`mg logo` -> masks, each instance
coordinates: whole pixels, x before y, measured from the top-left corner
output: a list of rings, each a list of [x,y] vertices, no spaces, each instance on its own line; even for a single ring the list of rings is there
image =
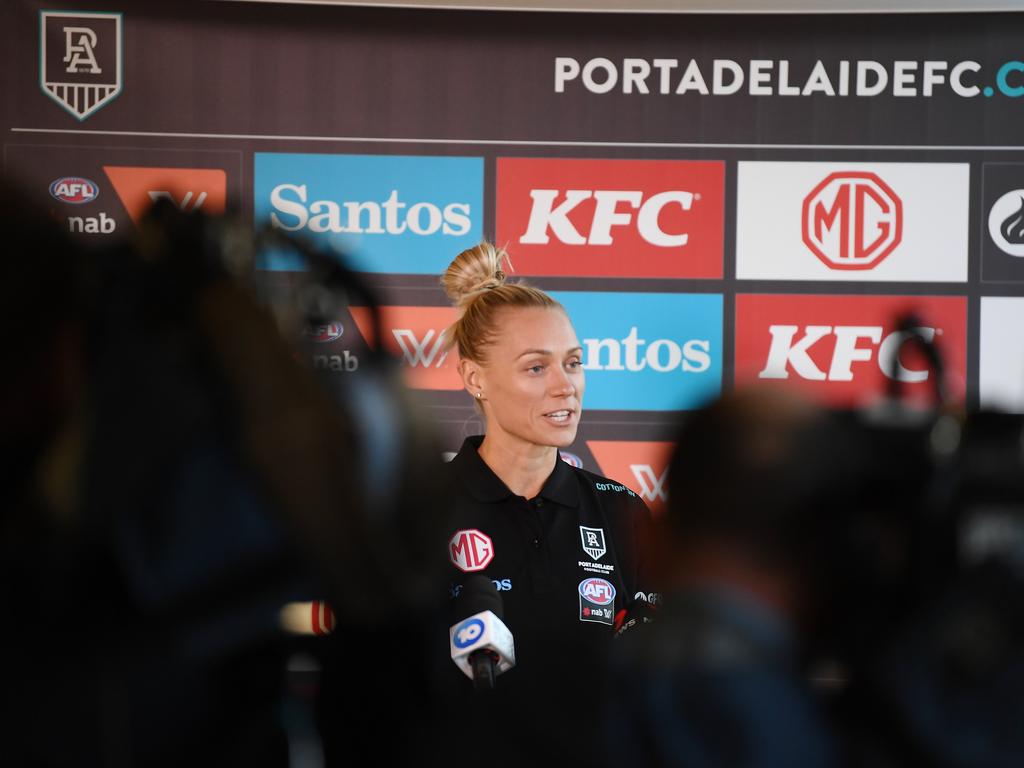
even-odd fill
[[[476,529],[458,530],[451,538],[449,542],[449,554],[451,563],[464,572],[475,572],[480,571],[487,567],[494,558],[494,549],[490,537]]]
[[[832,270],[870,270],[885,259],[901,241],[903,225],[902,201],[888,185],[875,173],[863,171],[833,172],[819,183],[802,202],[802,240],[821,262]]]

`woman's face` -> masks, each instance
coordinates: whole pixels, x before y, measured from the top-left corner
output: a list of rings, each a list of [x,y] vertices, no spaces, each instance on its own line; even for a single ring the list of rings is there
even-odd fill
[[[488,360],[466,378],[467,387],[473,396],[480,390],[483,394],[481,401],[487,420],[487,434],[489,438],[509,437],[519,441],[544,446],[567,447],[574,441],[581,415],[584,380],[581,347],[567,315],[559,308],[530,308],[504,309],[498,316],[498,332],[486,352]]]

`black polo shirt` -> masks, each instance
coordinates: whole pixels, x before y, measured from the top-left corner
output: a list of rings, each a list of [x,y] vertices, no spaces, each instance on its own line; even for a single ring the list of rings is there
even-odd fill
[[[453,613],[457,613],[457,596],[466,577],[482,572],[494,582],[503,601],[504,621],[514,636],[517,666],[500,677],[497,685],[504,690],[528,690],[533,694],[574,678],[581,682],[604,675],[604,654],[613,636],[616,617],[639,600],[648,600],[654,588],[648,577],[644,550],[649,531],[649,511],[641,498],[623,485],[556,459],[551,473],[537,497],[529,500],[513,494],[478,455],[482,436],[467,438],[457,456],[449,463],[456,525],[448,542]]]

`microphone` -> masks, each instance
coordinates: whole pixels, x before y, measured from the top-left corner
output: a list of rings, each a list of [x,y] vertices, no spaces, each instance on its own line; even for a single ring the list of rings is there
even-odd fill
[[[502,620],[503,612],[502,600],[491,579],[477,573],[465,581],[458,599],[458,614],[465,617],[450,627],[450,651],[453,662],[472,680],[477,691],[493,690],[495,686],[495,677],[515,666],[515,652],[512,634]]]
[[[634,602],[627,608],[621,609],[615,617],[614,629],[616,638],[620,638],[656,621],[658,613],[657,607],[660,596],[653,592],[648,595],[638,593]]]

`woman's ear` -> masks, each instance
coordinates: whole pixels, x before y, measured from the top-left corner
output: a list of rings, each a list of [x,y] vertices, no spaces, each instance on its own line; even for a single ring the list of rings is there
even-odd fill
[[[474,399],[478,399],[482,398],[484,379],[483,371],[479,365],[474,361],[464,358],[459,361],[459,372],[462,378],[465,389]]]

